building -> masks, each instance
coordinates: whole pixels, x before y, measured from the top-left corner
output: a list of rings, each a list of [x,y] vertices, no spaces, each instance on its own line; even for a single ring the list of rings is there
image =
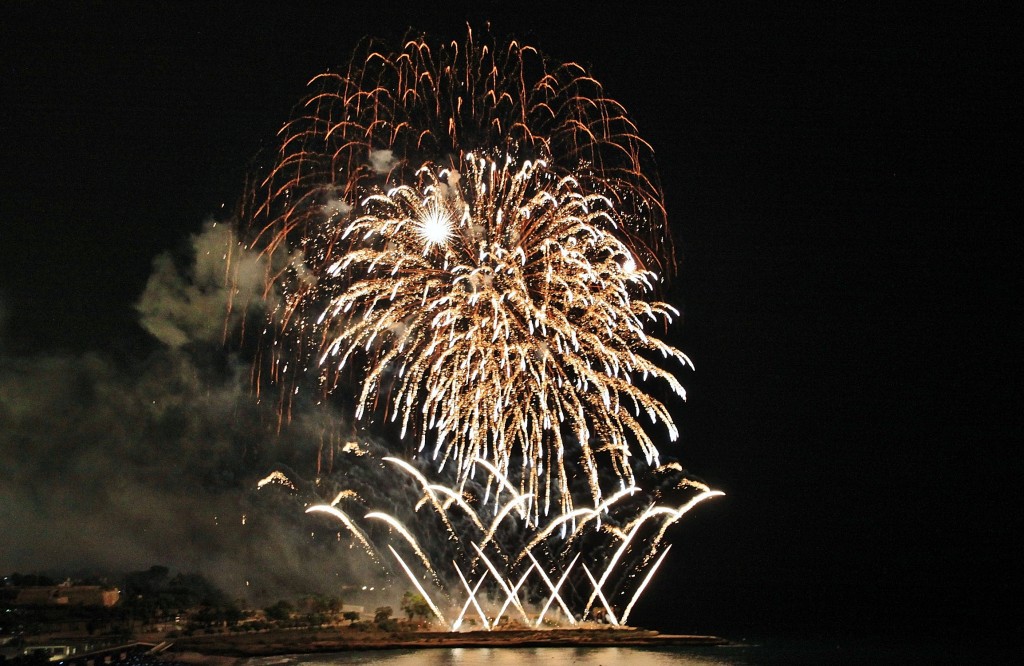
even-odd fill
[[[119,601],[120,591],[115,588],[105,588],[100,586],[63,584],[56,586],[41,586],[23,587],[19,589],[13,603],[17,605],[60,605],[83,606],[98,606],[109,607],[114,605]]]

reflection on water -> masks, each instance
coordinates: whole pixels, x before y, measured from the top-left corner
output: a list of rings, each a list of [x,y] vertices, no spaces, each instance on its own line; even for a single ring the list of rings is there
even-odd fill
[[[358,664],[379,664],[389,666],[513,666],[571,664],[582,666],[617,666],[625,664],[632,666],[740,666],[758,663],[747,659],[751,656],[741,647],[662,648],[654,649],[618,647],[588,648],[584,647],[538,647],[534,648],[442,648],[434,649],[363,651],[317,655],[303,655],[249,660],[246,666],[338,666]]]
[[[446,648],[411,650],[358,651],[315,655],[295,655],[247,660],[243,666],[341,666],[357,664],[379,664],[387,666],[519,666],[569,664],[584,666],[682,666],[828,665],[875,666],[881,664],[929,664],[1021,663],[1015,645],[1011,650],[995,645],[952,645],[926,640],[889,640],[859,636],[840,639],[785,640],[771,639],[749,644],[661,648],[623,647],[566,647]]]

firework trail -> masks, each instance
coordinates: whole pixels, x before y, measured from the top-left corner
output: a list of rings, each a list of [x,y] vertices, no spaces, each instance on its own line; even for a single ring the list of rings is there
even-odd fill
[[[614,624],[623,624],[663,561],[668,548],[659,548],[666,530],[698,504],[722,494],[690,480],[673,464],[637,472],[645,488],[633,487],[609,497],[596,510],[576,509],[540,525],[512,510],[528,498],[512,493],[485,531],[492,504],[484,498],[487,489],[471,481],[462,493],[438,483],[424,484],[424,472],[411,464],[395,465],[391,458],[386,465],[397,473],[385,493],[375,493],[380,479],[372,475],[350,473],[340,477],[354,487],[337,494],[349,506],[346,512],[312,498],[306,513],[327,515],[349,535],[387,579],[414,586],[429,603],[440,621],[454,630],[461,626],[466,612],[472,607],[485,627],[492,628],[509,609],[521,620],[539,627],[552,606],[559,608],[562,620],[571,623],[600,617]],[[430,498],[431,494],[460,498],[443,511],[437,510]],[[371,462],[369,456],[352,461],[352,472],[367,464],[374,468],[385,461]],[[557,526],[576,520],[572,533],[560,534]],[[390,505],[390,513],[371,510],[383,503]],[[389,530],[374,529],[385,522]]]
[[[656,338],[647,328],[671,322],[676,310],[651,298],[671,262],[661,192],[654,175],[652,152],[622,108],[579,64],[553,64],[530,46],[475,39],[471,31],[465,43],[433,45],[416,38],[394,53],[366,46],[344,72],[319,75],[311,81],[309,95],[281,131],[273,166],[253,183],[241,208],[249,245],[270,258],[266,289],[283,297],[268,326],[264,363],[257,363],[257,385],[265,368],[283,389],[285,413],[294,395],[309,385],[330,394],[353,377],[359,384],[356,417],[392,419],[440,469],[449,466],[461,491],[481,458],[514,484],[536,522],[553,509],[559,515],[573,509],[572,478],[583,477],[592,506],[604,498],[600,471],[611,470],[622,488],[632,485],[635,455],[656,467],[660,455],[642,420],[663,424],[672,440],[678,433],[667,407],[644,388],[644,380],[660,380],[681,397],[684,390],[663,361],[691,365],[685,354]]]

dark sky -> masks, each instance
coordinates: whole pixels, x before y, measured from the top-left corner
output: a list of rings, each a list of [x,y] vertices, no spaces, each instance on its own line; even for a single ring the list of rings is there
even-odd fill
[[[1021,310],[1014,273],[1021,236],[1005,205],[1020,188],[1020,52],[1009,17],[996,12],[923,15],[886,4],[868,10],[785,3],[758,10],[684,1],[672,16],[639,2],[575,11],[549,3],[530,11],[516,3],[326,3],[315,8],[259,10],[239,2],[212,11],[199,4],[19,3],[6,5],[0,24],[0,351],[8,360],[98,352],[118,358],[142,357],[152,345],[133,310],[159,253],[181,250],[207,219],[235,206],[251,158],[269,143],[313,74],[344,64],[363,35],[398,40],[410,26],[439,38],[460,38],[467,20],[535,44],[554,59],[581,61],[628,110],[655,150],[681,267],[669,298],[686,312],[675,338],[698,368],[684,378],[690,398],[679,412],[683,437],[673,455],[729,496],[703,506],[673,531],[674,552],[636,621],[710,632],[861,628],[937,632],[1006,627],[992,610],[1019,597],[1018,567],[1020,386],[1013,331]]]

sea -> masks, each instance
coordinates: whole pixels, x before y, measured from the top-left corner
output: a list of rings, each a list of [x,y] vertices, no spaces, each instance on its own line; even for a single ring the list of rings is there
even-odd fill
[[[345,666],[359,664],[371,664],[385,666],[517,666],[570,664],[584,666],[738,666],[769,664],[823,665],[842,664],[991,664],[1014,663],[1009,653],[1003,653],[988,645],[950,647],[942,644],[920,642],[894,643],[867,641],[846,644],[822,641],[787,641],[739,642],[715,646],[650,648],[642,647],[562,647],[452,648],[358,651],[324,654],[285,656],[249,659],[244,666]]]

